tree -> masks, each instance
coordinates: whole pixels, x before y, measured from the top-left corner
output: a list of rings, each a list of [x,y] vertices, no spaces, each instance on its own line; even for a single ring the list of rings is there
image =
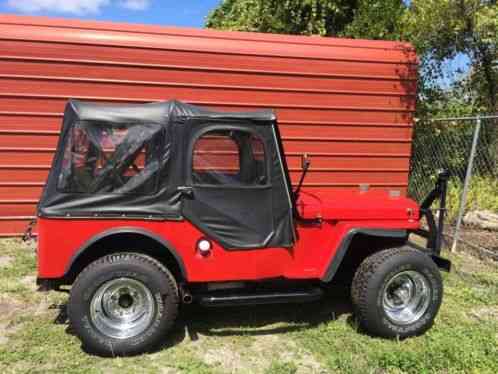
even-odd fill
[[[498,8],[496,1],[470,0],[412,0],[408,10],[403,17],[404,36],[414,44],[421,59],[422,89],[438,89],[438,82],[443,74],[444,63],[460,54],[467,55],[471,63],[469,74],[464,83],[468,85],[472,93],[476,98],[474,111],[482,111],[495,112],[497,108],[497,96],[498,74],[493,65],[497,57],[497,47],[498,37],[497,30]]]
[[[346,36],[356,38],[383,39],[398,40],[401,35],[401,19],[406,7],[404,0],[242,0],[225,0],[207,16],[206,27],[230,30],[249,31],[330,36]]]
[[[229,30],[246,31],[253,31],[269,33],[297,34],[330,36],[339,35],[351,21],[357,5],[357,0],[225,0],[207,16],[206,27]]]
[[[391,40],[403,40],[403,18],[407,8],[403,0],[377,0],[373,1],[365,0],[360,0],[356,9],[352,20],[345,28],[342,34],[344,36],[355,38]]]

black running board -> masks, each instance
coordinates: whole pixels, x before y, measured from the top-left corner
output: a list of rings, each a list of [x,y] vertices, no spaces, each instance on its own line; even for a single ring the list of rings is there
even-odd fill
[[[312,288],[312,289],[293,291],[275,291],[235,293],[223,293],[202,294],[194,296],[194,299],[198,300],[201,305],[209,307],[237,306],[252,305],[276,304],[281,303],[296,303],[316,301],[322,297],[323,291],[319,288]]]

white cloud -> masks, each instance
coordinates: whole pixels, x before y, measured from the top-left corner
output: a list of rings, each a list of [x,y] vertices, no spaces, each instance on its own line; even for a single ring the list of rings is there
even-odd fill
[[[134,10],[143,10],[147,9],[150,5],[150,1],[148,0],[122,0],[120,3],[121,6],[127,9]]]
[[[19,11],[25,13],[54,12],[57,13],[67,13],[79,15],[88,14],[96,14],[100,13],[103,7],[114,4],[127,9],[138,11],[147,9],[150,5],[150,0],[7,0],[7,5],[11,8]]]
[[[110,4],[110,0],[8,0],[7,5],[12,8],[25,13],[35,13],[45,11],[50,11],[60,13],[69,13],[81,15],[81,14],[98,13],[100,12],[102,7]]]

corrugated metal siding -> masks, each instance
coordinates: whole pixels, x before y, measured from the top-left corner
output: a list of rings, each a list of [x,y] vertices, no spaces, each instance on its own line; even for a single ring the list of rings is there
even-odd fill
[[[64,106],[68,98],[115,103],[144,102],[174,98],[222,110],[249,110],[266,107],[276,109],[293,182],[300,175],[300,156],[306,151],[312,159],[312,167],[306,181],[307,188],[353,188],[362,183],[368,183],[374,188],[394,188],[405,191],[407,184],[416,83],[416,57],[408,45],[390,42],[224,32],[210,30],[184,29],[0,15],[0,236],[19,235],[32,215],[49,169],[56,143]]]

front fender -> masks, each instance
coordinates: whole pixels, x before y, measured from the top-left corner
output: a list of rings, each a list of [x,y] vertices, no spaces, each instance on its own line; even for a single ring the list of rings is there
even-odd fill
[[[337,272],[344,258],[350,247],[353,238],[357,235],[364,235],[374,237],[401,239],[408,237],[408,231],[403,229],[383,229],[361,228],[353,228],[347,232],[341,241],[336,251],[335,255],[331,260],[324,275],[320,280],[324,282],[330,282]]]

